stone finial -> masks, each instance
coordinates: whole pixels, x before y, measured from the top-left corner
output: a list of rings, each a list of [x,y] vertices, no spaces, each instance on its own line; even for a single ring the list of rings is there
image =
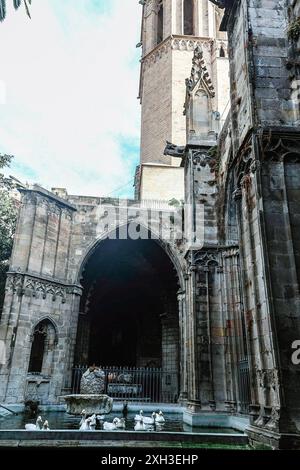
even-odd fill
[[[215,97],[215,92],[213,84],[206,66],[205,60],[203,56],[203,51],[201,45],[197,45],[194,51],[194,55],[193,57],[191,73],[190,77],[186,79],[186,85],[188,93],[192,93],[196,86],[202,79],[211,97]]]

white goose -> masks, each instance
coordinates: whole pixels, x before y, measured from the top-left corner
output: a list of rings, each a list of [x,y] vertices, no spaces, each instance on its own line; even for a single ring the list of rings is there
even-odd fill
[[[118,419],[119,418],[114,418],[112,422],[113,423],[108,422],[104,422],[103,425],[103,429],[106,430],[115,430],[117,429]]]
[[[79,429],[81,431],[87,431],[91,430],[90,427],[90,423],[91,419],[90,418],[86,418],[88,419],[85,419],[83,423],[81,425]]]
[[[81,413],[82,418],[81,419],[80,424],[79,422],[79,427],[81,427],[85,421],[86,420],[86,416],[87,414],[85,409],[83,409]]]
[[[160,413],[155,413],[155,423],[159,423],[160,424],[165,423],[165,419],[163,415],[163,412],[161,411],[158,412]]]
[[[140,421],[143,417],[143,410],[140,410],[140,413],[137,415],[135,415],[135,421]]]
[[[141,419],[137,421],[134,427],[134,430],[137,431],[145,431],[147,430],[147,426],[145,424],[143,420],[143,417],[141,417]]]
[[[116,426],[117,429],[126,429],[125,419],[123,418],[115,418]]]
[[[38,416],[38,417],[35,424],[30,423],[26,424],[25,425],[25,430],[30,431],[38,431],[42,429],[42,420],[41,416]]]
[[[47,420],[45,420],[43,424],[42,430],[45,431],[50,431],[49,424]]]
[[[143,420],[144,424],[153,425],[155,422],[156,414],[154,411],[151,416],[152,417],[143,417]]]
[[[90,425],[90,430],[94,431],[96,427],[97,421],[96,416],[94,413],[90,418],[89,427]]]

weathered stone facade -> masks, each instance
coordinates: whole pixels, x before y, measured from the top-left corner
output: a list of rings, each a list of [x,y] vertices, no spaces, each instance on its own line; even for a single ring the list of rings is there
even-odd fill
[[[277,446],[299,445],[300,390],[299,365],[293,363],[291,356],[293,342],[300,338],[299,258],[298,235],[299,231],[300,163],[299,142],[300,137],[299,116],[299,38],[288,35],[291,25],[299,16],[299,1],[251,0],[247,2],[239,1],[215,2],[226,7],[222,28],[228,32],[230,67],[231,97],[231,116],[220,137],[220,159],[218,175],[219,195],[219,209],[222,215],[218,222],[220,241],[232,240],[232,226],[236,227],[240,254],[242,298],[243,313],[245,320],[251,382],[251,420],[250,437]]]
[[[179,373],[168,385],[174,392],[174,398],[186,406],[185,421],[197,423],[203,414],[249,415],[251,422],[248,431],[250,439],[283,448],[300,446],[300,366],[292,362],[292,343],[300,339],[299,244],[300,204],[299,37],[288,37],[289,26],[299,15],[299,1],[276,0],[247,0],[201,2],[209,8],[226,8],[221,28],[227,31],[230,68],[231,110],[220,136],[214,126],[213,115],[216,89],[213,72],[207,70],[207,48],[201,38],[175,38],[170,18],[179,29],[182,21],[171,9],[171,2],[165,1],[165,39],[155,48],[153,43],[157,25],[158,2],[147,0],[144,6],[144,21],[149,21],[143,43],[146,54],[142,65],[144,81],[147,73],[156,78],[160,72],[153,68],[159,63],[169,80],[172,67],[164,62],[173,49],[185,41],[191,47],[185,92],[185,138],[167,145],[164,156],[165,141],[174,135],[162,126],[160,136],[142,144],[142,162],[148,161],[149,143],[153,141],[155,161],[170,164],[176,160],[184,173],[185,198],[183,239],[166,240],[164,236],[166,216],[174,220],[183,208],[169,206],[167,201],[117,201],[110,199],[69,196],[64,192],[50,193],[37,186],[22,191],[22,203],[14,246],[1,325],[1,338],[5,338],[8,363],[0,367],[0,401],[8,403],[22,402],[34,393],[43,403],[56,403],[59,395],[70,389],[73,362],[87,362],[97,357],[98,337],[106,344],[137,345],[132,355],[125,351],[119,352],[119,360],[130,358],[138,368],[150,364]],[[163,107],[168,116],[151,108],[152,97],[143,99],[143,127],[151,133],[156,125],[167,125],[174,105],[177,115],[184,103],[173,97],[170,87]],[[154,240],[127,244],[120,231],[132,221],[158,237]],[[124,307],[127,302],[128,312],[134,311],[132,323],[114,331],[113,343],[105,343],[113,328],[105,319]],[[32,352],[41,334],[47,338],[39,374],[32,374],[32,361],[38,360]],[[196,23],[205,37],[208,26],[201,10]],[[137,324],[137,334],[128,336],[127,343],[120,340],[123,333],[130,335],[133,324]],[[117,227],[116,244],[107,244],[107,238]],[[117,217],[112,224],[106,216],[113,208]],[[150,227],[147,218],[149,208],[155,209]],[[96,320],[101,313],[103,319],[104,335]],[[174,0],[179,12],[183,2]],[[200,2],[192,2],[198,14]],[[116,304],[115,310],[109,311],[110,304]],[[146,120],[151,113],[152,124]]]

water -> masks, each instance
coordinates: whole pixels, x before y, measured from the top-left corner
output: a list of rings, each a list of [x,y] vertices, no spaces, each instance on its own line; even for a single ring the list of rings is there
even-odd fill
[[[164,425],[160,425],[155,429],[151,429],[156,431],[163,432],[213,433],[234,434],[241,434],[240,432],[227,428],[194,428],[182,422],[182,414],[166,414],[164,416],[166,421]],[[75,417],[63,412],[42,412],[38,414],[42,416],[43,421],[47,419],[51,430],[79,430],[80,417]],[[20,413],[20,414],[3,418],[0,419],[0,430],[24,430],[27,423],[31,423],[35,424],[36,419],[25,413]],[[126,431],[134,431],[135,417],[136,413],[129,413],[126,420]],[[121,418],[122,414],[117,412],[113,412],[106,417],[106,421],[112,422],[113,418],[116,417]],[[150,417],[151,413],[145,413],[143,414]],[[97,431],[101,427],[97,424]]]

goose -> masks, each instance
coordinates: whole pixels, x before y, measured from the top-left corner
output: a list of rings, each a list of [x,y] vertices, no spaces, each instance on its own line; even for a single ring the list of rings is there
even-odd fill
[[[79,429],[81,431],[89,431],[90,429],[90,423],[91,419],[90,418],[86,418],[88,419],[85,419],[83,423],[81,425]]]
[[[30,423],[26,424],[25,425],[25,430],[30,431],[37,431],[41,430],[42,426],[42,420],[41,416],[38,416],[38,417],[35,424]]]
[[[45,420],[43,424],[42,430],[45,431],[50,431],[49,424],[47,420]]]
[[[134,420],[137,421],[141,421],[141,420],[143,417],[143,410],[140,410],[140,412],[137,416],[136,414]]]
[[[79,422],[79,427],[81,427],[85,421],[86,417],[87,414],[85,409],[83,409],[81,413],[82,418],[81,419],[80,424]]]
[[[114,418],[112,422],[113,423],[108,422],[104,422],[103,425],[103,429],[106,430],[115,430],[117,429],[118,419],[119,418]]]
[[[143,421],[145,424],[152,425],[155,423],[156,415],[156,414],[154,411],[151,416],[152,417],[143,417]]]
[[[123,418],[115,418],[116,422],[116,428],[119,429],[124,429],[126,428],[125,419]]]
[[[140,417],[142,418],[138,420],[135,425],[134,428],[135,431],[146,431],[147,429],[147,428],[143,420],[143,417]]]
[[[94,431],[96,427],[97,421],[96,416],[94,413],[90,418],[89,427],[90,425],[90,430]]]
[[[161,423],[159,424],[165,423],[165,419],[163,415],[163,412],[161,411],[158,412],[160,413],[155,413],[155,422],[157,423]]]

